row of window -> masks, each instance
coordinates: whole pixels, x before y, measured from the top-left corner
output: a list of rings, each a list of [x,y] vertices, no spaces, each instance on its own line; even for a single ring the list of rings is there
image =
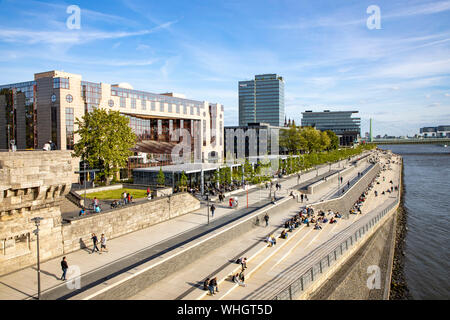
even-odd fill
[[[67,78],[54,78],[53,81],[53,88],[56,89],[60,89],[58,88],[65,89],[69,89],[69,79]]]
[[[136,99],[159,102],[185,105],[193,107],[199,107],[199,108],[203,107],[203,103],[199,101],[192,100],[161,95],[154,94],[135,90],[127,89],[123,88],[113,87],[111,90],[111,95],[114,96]]]

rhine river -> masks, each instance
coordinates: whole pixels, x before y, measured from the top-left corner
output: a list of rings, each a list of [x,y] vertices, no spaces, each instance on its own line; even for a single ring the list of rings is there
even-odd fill
[[[450,243],[449,239],[450,219],[450,146],[446,147],[437,145],[422,145],[379,145],[383,149],[388,149],[402,156],[404,161],[404,179],[405,195],[404,202],[407,212],[407,228],[405,248],[405,276],[407,284],[413,299],[450,299],[450,281],[449,277],[450,263]]]

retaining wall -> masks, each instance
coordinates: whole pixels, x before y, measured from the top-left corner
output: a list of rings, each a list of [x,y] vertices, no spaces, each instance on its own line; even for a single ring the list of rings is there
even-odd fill
[[[339,212],[344,215],[348,214],[349,210],[353,207],[354,203],[358,200],[362,193],[366,190],[368,186],[379,173],[380,173],[381,169],[380,165],[377,163],[355,184],[342,196],[338,198],[317,203],[312,206],[314,210],[321,210],[326,211],[330,209],[335,212]]]
[[[162,197],[144,202],[126,206],[125,208],[116,209],[93,215],[70,220],[69,223],[62,226],[62,233],[64,252],[66,253],[80,249],[85,247],[85,243],[91,244],[91,234],[95,233],[99,235],[103,233],[110,239],[132,232],[149,227],[150,226],[179,216],[200,208],[200,202],[188,193],[178,193],[171,196]]]

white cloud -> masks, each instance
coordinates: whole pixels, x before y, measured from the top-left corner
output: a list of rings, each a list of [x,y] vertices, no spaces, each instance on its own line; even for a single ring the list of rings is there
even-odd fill
[[[164,23],[148,30],[143,30],[132,32],[117,31],[113,32],[97,31],[90,31],[85,29],[75,30],[53,31],[38,31],[23,29],[8,29],[4,28],[0,29],[0,39],[5,42],[17,43],[38,44],[44,43],[45,44],[80,44],[99,40],[114,39],[145,35],[153,33],[159,30],[167,28],[175,22],[170,22]]]

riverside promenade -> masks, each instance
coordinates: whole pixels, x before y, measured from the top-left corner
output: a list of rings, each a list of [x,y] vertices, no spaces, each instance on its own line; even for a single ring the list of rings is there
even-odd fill
[[[341,219],[334,225],[322,224],[323,230],[315,230],[312,224],[309,228],[304,225],[290,233],[288,239],[277,239],[277,246],[269,247],[263,240],[271,233],[278,237],[286,220],[296,214],[307,204],[295,203],[275,214],[270,216],[270,224],[267,228],[262,221],[261,226],[250,231],[211,252],[200,259],[174,274],[152,285],[130,298],[132,300],[170,299],[205,300],[217,299],[234,300],[257,300],[270,299],[271,295],[282,289],[286,282],[291,280],[295,274],[285,272],[288,268],[302,259],[325,242],[357,222],[364,214],[350,215],[349,220]],[[241,267],[235,263],[236,259],[241,257],[248,257],[248,267],[245,271],[246,287],[242,287],[230,281],[230,275],[240,272]],[[375,200],[373,194],[363,206],[362,211],[366,212],[383,203],[388,196],[380,196],[383,188],[388,188],[388,182],[385,181],[375,188],[380,194]],[[217,277],[218,285],[220,291],[211,298],[202,288],[204,279]],[[337,196],[335,188],[331,188],[310,197],[309,204],[322,200],[331,199]],[[349,179],[353,182],[358,179],[358,172],[362,171],[370,165],[362,162],[349,178],[344,181],[344,186]],[[386,174],[385,180],[391,177],[391,173]],[[384,165],[387,159],[382,159],[380,164]]]
[[[109,252],[100,254],[96,253],[90,254],[91,247],[68,254],[66,256],[69,267],[68,277],[70,277],[71,267],[80,270],[81,276],[80,281],[81,289],[75,290],[59,279],[61,275],[60,258],[52,259],[41,264],[41,294],[43,299],[68,299],[91,287],[102,283],[113,276],[134,268],[144,261],[150,261],[158,256],[186,243],[193,239],[214,229],[227,224],[268,204],[268,190],[255,188],[249,191],[249,207],[246,209],[246,191],[237,193],[240,205],[238,209],[231,209],[226,205],[228,199],[222,204],[216,204],[216,209],[214,217],[207,226],[207,210],[205,206],[200,209],[190,213],[139,231],[116,238],[108,241],[107,245]],[[0,299],[31,299],[37,296],[37,272],[34,266],[0,277]],[[282,190],[278,192],[277,197],[286,197],[289,193],[289,189],[304,184],[308,184],[317,181],[330,174],[330,170],[336,170],[344,167],[345,160],[339,164],[335,164],[330,167],[326,166],[302,175],[299,182],[296,175],[278,180],[282,185]],[[338,190],[333,187],[324,191],[321,195],[310,196],[310,201],[316,201],[327,193],[333,194]],[[278,220],[275,216],[271,218],[270,227],[276,226],[283,217]],[[160,294],[153,299],[173,299]]]

